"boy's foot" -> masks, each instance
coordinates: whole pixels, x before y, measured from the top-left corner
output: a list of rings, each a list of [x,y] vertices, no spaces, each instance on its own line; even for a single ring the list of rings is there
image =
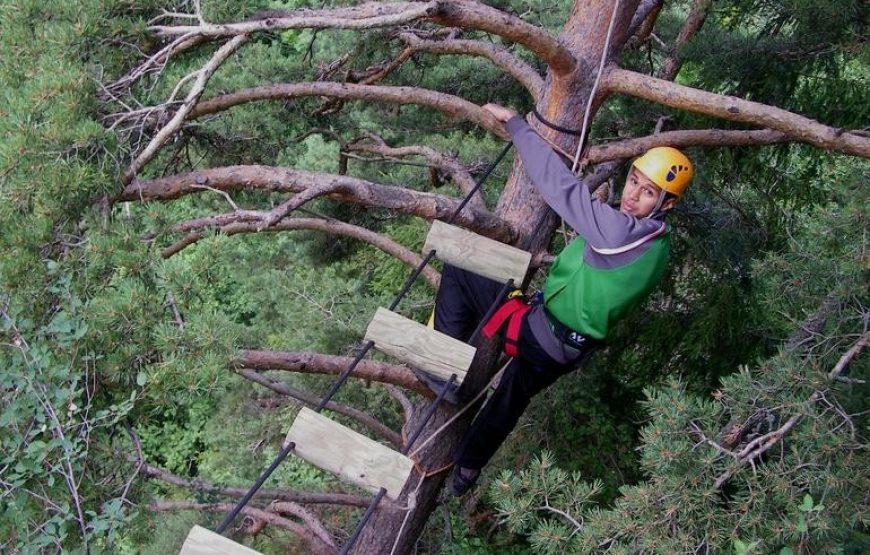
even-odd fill
[[[476,484],[481,472],[479,469],[474,469],[466,468],[456,465],[453,469],[448,485],[448,490],[451,495],[458,497],[463,495]]]
[[[437,395],[441,394],[447,384],[447,380],[431,375],[422,370],[412,367],[411,368],[417,380],[426,385],[431,391]],[[458,404],[459,400],[457,395],[459,386],[454,382],[450,387],[444,397],[444,400],[454,405]]]

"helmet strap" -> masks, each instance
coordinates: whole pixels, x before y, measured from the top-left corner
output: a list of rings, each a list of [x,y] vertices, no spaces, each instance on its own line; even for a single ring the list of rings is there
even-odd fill
[[[667,193],[663,188],[655,206],[651,212],[646,217],[646,219],[657,217],[659,213],[666,197]]]

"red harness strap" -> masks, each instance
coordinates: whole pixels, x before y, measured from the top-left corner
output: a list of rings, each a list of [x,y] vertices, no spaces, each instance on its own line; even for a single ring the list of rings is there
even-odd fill
[[[492,338],[504,325],[507,320],[507,327],[504,348],[505,353],[511,357],[517,357],[519,353],[519,336],[523,316],[532,308],[527,304],[518,298],[513,298],[508,301],[497,310],[485,325],[482,330],[484,335],[488,338]]]

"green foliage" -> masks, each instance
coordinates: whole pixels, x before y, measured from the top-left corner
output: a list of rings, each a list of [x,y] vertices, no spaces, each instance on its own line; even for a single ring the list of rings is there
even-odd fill
[[[8,296],[0,297],[0,319],[4,341],[0,362],[4,369],[0,381],[0,387],[4,392],[0,425],[4,431],[0,436],[0,477],[5,494],[0,499],[0,535],[15,551],[36,552],[54,545],[79,543],[72,538],[78,537],[86,544],[94,538],[111,537],[128,518],[119,498],[104,497],[109,493],[90,480],[90,442],[99,440],[132,410],[137,393],[110,405],[95,396],[94,378],[99,356],[88,350],[88,326],[84,319],[82,301],[71,291],[68,276],[58,275],[57,264],[49,263],[46,270],[56,281],[48,290],[60,303],[48,323],[30,321],[22,307],[10,305]]]
[[[237,486],[247,486],[272,459],[298,406],[228,372],[239,347],[348,353],[358,341],[375,306],[390,301],[409,268],[370,246],[313,232],[207,237],[167,261],[159,250],[177,239],[173,224],[231,210],[225,196],[206,192],[163,204],[110,206],[122,168],[154,130],[110,130],[103,116],[126,108],[106,98],[100,85],[124,74],[159,46],[144,27],[163,9],[190,9],[191,2],[108,0],[7,0],[0,8],[0,323],[0,407],[0,551],[31,552],[167,553],[177,549],[189,526],[217,518],[191,514],[152,515],[138,509],[155,497],[215,501],[220,498],[134,478],[138,439],[146,460],[186,477]],[[535,401],[503,464],[525,465],[510,454],[550,450],[521,471],[493,481],[493,498],[517,537],[489,542],[454,516],[455,541],[443,553],[589,552],[611,538],[610,552],[679,552],[694,549],[704,538],[716,552],[866,551],[867,506],[857,493],[866,488],[866,455],[853,444],[865,441],[866,416],[855,417],[855,438],[833,413],[804,402],[860,330],[866,310],[867,167],[801,145],[693,153],[699,169],[696,186],[676,216],[673,271],[659,294],[620,329],[596,362]],[[856,0],[764,2],[718,1],[702,32],[685,47],[680,82],[778,105],[844,128],[867,126],[866,4]],[[451,153],[478,173],[502,145],[473,126],[425,108],[349,102],[332,114],[317,114],[323,99],[252,103],[186,127],[143,172],[145,178],[233,164],[283,165],[332,174],[338,170],[339,143],[374,131],[393,145],[422,144]],[[212,76],[206,97],[261,84],[310,80],[347,52],[353,56],[330,80],[396,57],[403,45],[385,30],[259,33]],[[530,96],[490,64],[474,57],[417,55],[383,83],[418,85],[462,96],[473,102],[495,101],[528,110]],[[757,476],[741,471],[715,496],[708,483],[727,468],[729,459],[692,434],[694,424],[708,437],[761,411],[780,425],[790,413],[804,416],[782,449],[758,463]],[[656,118],[667,113],[680,128],[712,125],[712,121],[628,99],[610,99],[594,121],[593,139],[647,134]],[[417,251],[425,228],[420,220],[321,199],[307,208],[383,233]],[[212,44],[185,53],[132,87],[127,103],[157,106],[215,51]],[[350,175],[422,191],[430,187],[424,167],[350,159]],[[310,0],[204,1],[204,17],[211,22],[237,21],[263,9],[320,8]],[[402,419],[389,397],[378,388],[349,383],[338,397],[398,429]],[[836,304],[804,361],[776,349],[828,297]],[[572,3],[526,0],[491,3],[558,34]],[[317,490],[336,489],[337,480],[294,458],[280,467],[270,486]],[[669,2],[655,32],[666,44],[674,39],[690,3]],[[833,383],[831,396],[848,414],[866,412],[866,391]],[[670,53],[652,41],[620,60],[627,67],[652,68]],[[399,309],[411,318],[426,319],[433,292],[418,284]],[[239,191],[230,196],[240,208],[261,210],[284,199],[275,193]],[[326,391],[329,379],[273,373],[270,378],[313,391]],[[544,71],[532,53],[497,37],[469,31],[462,38],[485,38]],[[511,167],[506,160],[484,188],[487,206],[494,207]],[[323,511],[330,529],[347,528],[356,513]],[[269,553],[289,539],[258,537],[257,548]],[[867,362],[859,362],[852,375],[866,378]],[[437,193],[459,195],[449,182]]]
[[[500,519],[511,531],[528,535],[530,544],[535,553],[555,554],[568,552],[574,547],[573,538],[582,528],[582,524],[572,516],[579,514],[595,502],[604,485],[598,481],[590,483],[584,481],[579,473],[568,473],[554,466],[553,456],[545,451],[534,458],[528,467],[517,474],[504,470],[492,484],[490,491],[495,500]]]

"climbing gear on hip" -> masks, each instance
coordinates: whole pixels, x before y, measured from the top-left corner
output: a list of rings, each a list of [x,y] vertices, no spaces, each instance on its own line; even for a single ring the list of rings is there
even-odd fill
[[[483,333],[487,338],[491,338],[507,323],[504,345],[504,351],[508,356],[516,358],[519,354],[519,336],[523,317],[532,308],[520,297],[513,297],[504,304],[496,311],[483,328]]]

